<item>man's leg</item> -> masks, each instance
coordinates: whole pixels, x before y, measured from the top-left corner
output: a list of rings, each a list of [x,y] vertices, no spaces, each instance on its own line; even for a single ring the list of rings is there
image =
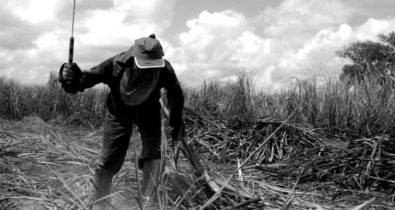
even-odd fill
[[[104,128],[103,143],[102,155],[102,159],[98,169],[96,169],[95,181],[96,189],[95,201],[110,194],[111,190],[112,178],[116,173],[118,173],[124,161],[125,157],[128,147],[132,131],[132,124],[123,120],[119,119],[113,115],[111,113],[107,112]]]
[[[144,112],[148,114],[143,117],[137,119],[136,123],[139,129],[141,135],[142,143],[142,151],[139,160],[139,168],[143,170],[142,193],[143,197],[151,199],[156,201],[156,188],[158,184],[161,173],[160,169],[161,159],[161,118],[160,109],[153,109],[146,112]]]

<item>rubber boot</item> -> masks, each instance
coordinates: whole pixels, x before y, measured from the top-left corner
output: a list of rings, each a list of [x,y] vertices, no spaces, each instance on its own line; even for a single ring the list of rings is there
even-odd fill
[[[110,194],[111,190],[112,180],[113,175],[109,171],[102,169],[96,169],[95,174],[95,190],[96,188],[95,196],[95,201],[100,199]],[[94,204],[93,207],[94,210],[102,210],[106,209],[106,207],[111,205],[110,200],[108,199],[104,199]]]
[[[158,202],[158,196],[157,189],[160,183],[159,182],[161,174],[162,174],[160,170],[161,160],[159,159],[155,159],[151,160],[146,160],[144,161],[143,170],[143,176],[142,187],[141,191],[143,198],[143,206],[151,207],[156,206],[157,206]]]

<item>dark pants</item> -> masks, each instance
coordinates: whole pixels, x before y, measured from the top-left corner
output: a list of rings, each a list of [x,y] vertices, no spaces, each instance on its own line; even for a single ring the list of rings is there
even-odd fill
[[[113,175],[118,173],[124,161],[132,132],[133,124],[137,125],[141,136],[142,144],[142,150],[138,161],[139,165],[139,168],[142,168],[145,160],[160,159],[161,155],[161,118],[160,109],[153,109],[145,110],[135,114],[135,116],[131,118],[125,118],[120,116],[116,116],[107,111],[104,129],[102,159],[100,166],[100,168],[109,172]]]

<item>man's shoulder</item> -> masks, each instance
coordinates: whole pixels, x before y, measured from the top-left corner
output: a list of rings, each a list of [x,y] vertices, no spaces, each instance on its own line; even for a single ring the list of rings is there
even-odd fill
[[[165,68],[171,70],[172,72],[173,68],[170,62],[166,59],[164,59],[165,64]]]
[[[133,57],[131,49],[127,49],[129,50],[120,53],[114,56],[114,61],[118,63],[126,63],[132,59],[133,59]]]

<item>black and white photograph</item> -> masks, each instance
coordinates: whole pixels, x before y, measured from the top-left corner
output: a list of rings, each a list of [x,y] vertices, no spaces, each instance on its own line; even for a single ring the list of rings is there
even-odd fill
[[[395,209],[395,0],[108,0],[2,0],[0,4],[0,210],[194,210],[385,210]]]

